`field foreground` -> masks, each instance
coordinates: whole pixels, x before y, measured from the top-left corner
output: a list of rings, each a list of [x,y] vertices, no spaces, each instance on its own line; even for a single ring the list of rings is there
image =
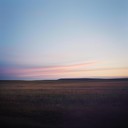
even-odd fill
[[[124,80],[116,81],[114,80],[112,81],[68,81],[63,81],[0,81],[0,122],[1,128],[7,127],[20,128],[18,127],[37,128],[119,128],[117,127],[123,128],[128,127],[128,81],[122,81]]]

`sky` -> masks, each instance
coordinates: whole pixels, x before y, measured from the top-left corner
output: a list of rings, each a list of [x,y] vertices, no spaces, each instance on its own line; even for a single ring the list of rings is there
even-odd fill
[[[0,80],[23,80],[48,79],[71,78],[87,78],[107,78],[128,77],[128,9],[128,0],[0,0],[0,18],[1,16],[0,25],[1,30],[0,43]]]

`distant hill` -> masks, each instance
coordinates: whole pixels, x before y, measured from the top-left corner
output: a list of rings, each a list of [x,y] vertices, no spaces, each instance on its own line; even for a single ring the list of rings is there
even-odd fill
[[[106,78],[59,78],[61,79],[53,80],[0,80],[0,82],[19,82],[17,83],[21,82],[19,83],[24,82],[22,83],[31,82],[44,82],[48,83],[51,82],[49,83],[54,82],[60,82],[58,81],[62,82],[60,81],[67,82],[65,81],[70,82],[74,81],[73,82],[75,81],[77,82],[84,81],[91,81],[89,82],[94,81],[128,81],[128,78],[108,78],[110,79]]]
[[[113,78],[109,79],[103,78],[61,78],[57,80],[62,81],[128,81],[128,78]]]

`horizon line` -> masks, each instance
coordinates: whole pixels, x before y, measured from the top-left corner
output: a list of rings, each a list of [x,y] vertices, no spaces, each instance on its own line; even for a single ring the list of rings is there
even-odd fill
[[[32,80],[26,79],[21,79],[23,80],[17,79],[19,80],[14,79],[10,80],[11,79],[0,79],[0,81],[53,81],[66,80],[122,80],[120,79],[124,80],[128,80],[128,77],[121,77],[107,78],[103,78],[99,77],[101,78],[97,77],[96,78],[94,77],[84,77],[86,78],[82,77],[80,78],[65,78],[51,79],[36,79]]]

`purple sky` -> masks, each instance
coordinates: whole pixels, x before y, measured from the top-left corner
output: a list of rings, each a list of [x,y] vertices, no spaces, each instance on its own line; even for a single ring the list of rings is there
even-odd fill
[[[100,77],[104,78],[113,77],[128,77],[128,18],[128,0],[1,0],[1,11],[2,23],[1,21],[2,34],[0,44],[0,79],[45,79],[56,79],[64,77]]]

